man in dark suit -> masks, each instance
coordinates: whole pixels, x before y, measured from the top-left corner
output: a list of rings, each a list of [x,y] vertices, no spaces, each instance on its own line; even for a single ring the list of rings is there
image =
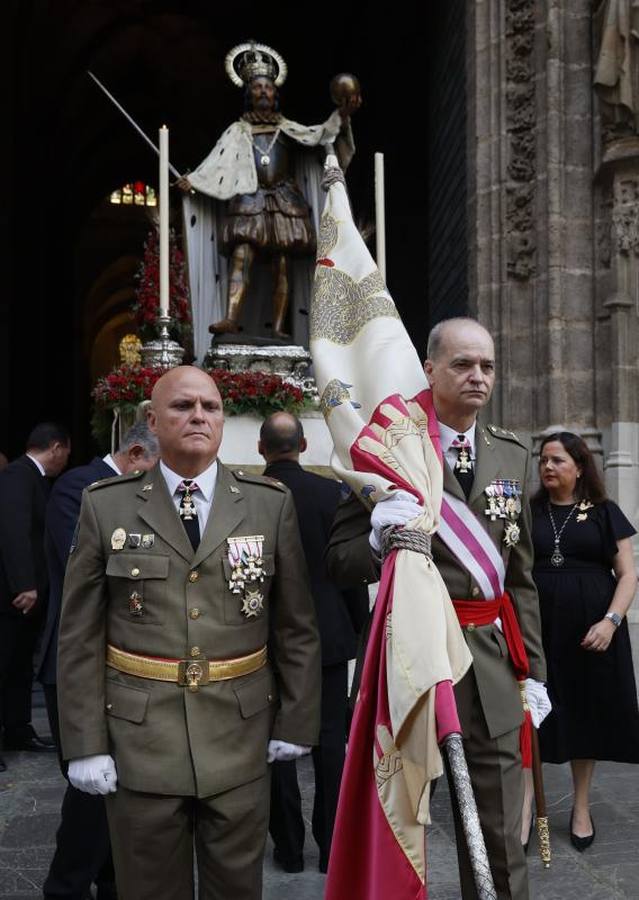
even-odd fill
[[[262,425],[258,450],[268,463],[264,474],[283,483],[291,490],[295,504],[319,627],[322,658],[322,695],[320,740],[312,752],[315,775],[315,795],[312,820],[313,835],[320,849],[320,871],[326,872],[344,761],[347,709],[347,662],[357,654],[357,635],[368,617],[368,593],[366,588],[341,591],[329,578],[323,560],[333,519],[340,499],[340,487],[338,482],[304,470],[297,461],[307,446],[301,423],[291,413],[279,412],[269,417]],[[273,763],[269,830],[275,844],[274,858],[285,871],[301,871],[303,867],[304,827],[295,761]]]
[[[47,422],[36,426],[28,437],[26,453],[9,464],[0,474],[0,723],[3,728],[4,750],[47,751],[54,747],[38,737],[31,724],[31,697],[33,677],[33,655],[45,611],[47,591],[47,575],[43,540],[46,503],[50,488],[49,478],[57,476],[66,466],[70,451],[69,431],[59,424]],[[0,757],[0,771],[7,767]]]
[[[157,440],[144,423],[131,427],[124,436],[117,452],[103,457],[96,457],[86,465],[73,468],[60,477],[52,489],[46,512],[45,547],[49,577],[49,594],[46,623],[42,640],[38,677],[43,685],[52,734],[59,749],[60,745],[56,683],[58,631],[64,578],[69,552],[80,511],[82,493],[85,487],[99,480],[139,470],[148,470],[156,463],[158,454]],[[103,797],[86,794],[69,784],[61,807],[61,821],[56,838],[56,850],[42,891],[46,900],[86,900],[94,879],[98,887],[97,900],[108,900],[116,896],[107,820]],[[66,778],[66,767],[60,760],[63,773]]]

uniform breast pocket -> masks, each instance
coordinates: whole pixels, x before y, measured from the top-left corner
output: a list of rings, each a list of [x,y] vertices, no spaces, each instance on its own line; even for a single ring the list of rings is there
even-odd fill
[[[263,580],[246,580],[242,586],[241,580],[233,579],[234,571],[226,556],[222,560],[224,575],[224,616],[226,624],[239,625],[258,621],[264,616],[266,602],[274,573],[274,558],[272,554],[263,554],[262,561]],[[231,584],[232,579],[236,591],[234,594]]]
[[[132,553],[118,553],[110,556],[107,562],[106,572],[109,585],[111,605],[122,618],[128,619],[135,624],[162,624],[164,619],[164,610],[167,597],[167,583],[169,571],[169,556]]]

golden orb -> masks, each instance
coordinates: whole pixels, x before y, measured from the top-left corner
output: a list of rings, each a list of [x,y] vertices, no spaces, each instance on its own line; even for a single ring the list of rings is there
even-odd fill
[[[333,77],[330,83],[330,95],[333,102],[339,107],[346,105],[352,106],[350,108],[357,109],[361,104],[361,87],[358,78],[354,75],[350,73],[341,73]]]

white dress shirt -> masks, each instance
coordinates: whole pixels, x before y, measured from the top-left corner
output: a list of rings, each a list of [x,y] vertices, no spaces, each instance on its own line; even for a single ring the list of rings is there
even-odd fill
[[[449,466],[453,471],[458,458],[458,451],[456,447],[452,446],[453,442],[458,439],[458,435],[461,434],[467,439],[470,445],[470,457],[474,469],[476,457],[476,445],[475,441],[476,433],[476,422],[465,432],[459,432],[440,422],[438,423],[442,452]]]
[[[113,469],[116,475],[122,475],[122,472],[115,462],[111,453],[110,453],[103,457],[103,461],[111,468]]]
[[[195,478],[189,479],[172,471],[164,462],[160,460],[160,470],[164,478],[176,509],[178,511],[182,494],[176,490],[183,480],[191,480],[197,483],[199,490],[192,493],[192,499],[197,511],[200,535],[204,535],[204,533],[212,505],[217,475],[217,459],[212,464]]]
[[[46,473],[44,468],[42,464],[34,457],[27,452],[26,455],[36,466],[43,477],[46,477]]]

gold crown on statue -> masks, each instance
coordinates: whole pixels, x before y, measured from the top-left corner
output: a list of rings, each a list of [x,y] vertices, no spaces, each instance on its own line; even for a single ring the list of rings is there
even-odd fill
[[[225,69],[231,81],[239,88],[249,84],[252,79],[259,77],[266,77],[273,81],[276,87],[280,87],[285,81],[287,74],[287,66],[280,54],[269,46],[254,41],[250,41],[233,47],[227,54],[225,61]]]

